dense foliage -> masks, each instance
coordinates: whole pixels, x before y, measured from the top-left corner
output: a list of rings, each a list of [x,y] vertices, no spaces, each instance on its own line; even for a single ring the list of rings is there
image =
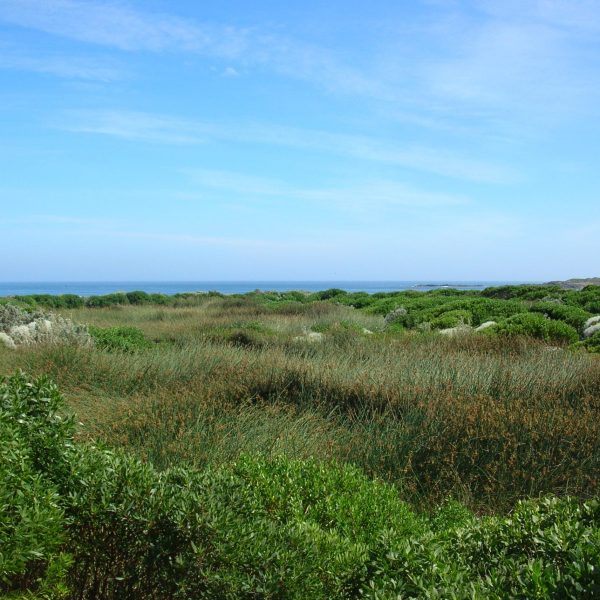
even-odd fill
[[[0,497],[0,593],[33,591],[37,596],[103,600],[227,598],[374,598],[596,598],[600,592],[600,508],[599,501],[549,498],[519,503],[508,516],[476,517],[457,502],[445,502],[429,514],[418,514],[400,499],[397,487],[367,478],[355,467],[320,461],[244,456],[233,464],[201,471],[184,466],[160,471],[123,452],[74,441],[74,421],[64,416],[62,399],[55,386],[46,379],[33,380],[18,374],[0,383],[2,454],[0,481],[23,492]]]
[[[368,314],[387,316],[395,313],[397,317],[389,321],[388,332],[400,332],[404,330],[441,330],[459,327],[477,327],[483,323],[494,322],[485,334],[524,335],[559,344],[574,343],[583,338],[584,325],[589,318],[600,313],[600,286],[591,285],[580,291],[564,289],[558,286],[521,285],[489,288],[480,292],[441,289],[425,293],[416,291],[384,292],[369,295],[363,292],[351,293],[335,288],[313,293],[297,291],[281,292],[258,291],[233,295],[228,298],[267,307],[278,314],[292,314],[310,309],[311,305],[334,303],[357,308]],[[147,306],[186,307],[201,306],[215,298],[224,298],[217,292],[176,294],[172,296],[133,291],[84,298],[68,294],[61,296],[41,295],[17,296],[3,300],[30,308],[72,309],[77,308],[103,308],[119,306]],[[596,344],[579,344],[581,348],[595,351]],[[237,337],[244,343],[244,337],[239,331]]]
[[[135,352],[147,348],[151,345],[140,329],[135,327],[116,327],[102,328],[95,326],[90,326],[88,330],[97,347],[101,349],[110,351]]]

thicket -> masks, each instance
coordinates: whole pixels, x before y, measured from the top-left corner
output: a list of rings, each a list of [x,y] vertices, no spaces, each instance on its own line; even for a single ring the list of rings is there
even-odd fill
[[[526,336],[543,340],[557,342],[565,344],[571,344],[579,341],[579,334],[575,328],[563,321],[546,318],[537,312],[531,313],[521,313],[514,315],[499,323],[496,327],[486,330],[486,332],[502,335],[517,335]]]
[[[47,379],[33,380],[19,374],[0,382],[0,427],[1,443],[0,481],[22,492],[3,493],[0,514],[0,593],[86,600],[234,598],[372,598],[596,598],[600,592],[600,506],[597,500],[546,498],[520,502],[508,516],[477,517],[456,502],[447,502],[421,515],[400,499],[398,488],[366,477],[355,467],[309,460],[299,461],[281,457],[244,456],[232,464],[204,471],[183,466],[160,472],[125,453],[74,440],[74,419],[65,416],[61,395]]]

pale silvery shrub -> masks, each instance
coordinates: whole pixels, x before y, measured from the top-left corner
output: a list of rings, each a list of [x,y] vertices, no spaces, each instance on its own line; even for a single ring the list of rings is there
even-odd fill
[[[21,309],[13,305],[10,304],[6,305],[0,305],[0,331],[6,331],[12,327],[26,324],[30,322],[43,317],[44,313],[40,311],[35,311],[29,312]]]
[[[474,330],[471,326],[463,324],[455,327],[438,330],[438,333],[445,336],[451,336],[449,337],[460,335],[465,335],[472,332]]]
[[[486,321],[478,326],[474,331],[479,332],[494,326],[497,324],[495,321]]]
[[[3,332],[0,332],[0,346],[4,346],[8,348],[14,349],[16,346],[12,338],[7,334]]]
[[[39,311],[28,312],[13,305],[0,305],[0,343],[10,348],[21,345],[42,344],[63,344],[90,345],[93,341],[85,326],[75,324],[69,319],[60,316]]]
[[[406,308],[402,307],[397,307],[385,316],[384,321],[385,326],[388,326],[394,323],[398,320],[403,316],[407,314]]]
[[[599,323],[600,323],[600,315],[598,315],[590,318],[586,321],[584,325],[584,329],[586,329],[590,327]]]
[[[600,332],[600,322],[596,322],[596,324],[592,324],[592,325],[587,327],[584,331],[584,338],[588,338],[595,334],[595,333]]]

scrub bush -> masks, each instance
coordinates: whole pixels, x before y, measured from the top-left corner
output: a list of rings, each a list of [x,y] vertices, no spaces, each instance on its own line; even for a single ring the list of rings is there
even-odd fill
[[[73,420],[62,416],[62,397],[47,379],[33,380],[19,374],[0,383],[0,542],[1,593],[42,592],[75,600],[182,600],[222,598],[340,599],[369,598],[596,598],[600,592],[600,509],[598,501],[548,498],[519,503],[509,515],[478,518],[457,502],[448,502],[421,516],[400,499],[397,487],[367,478],[358,468],[313,460],[300,461],[282,457],[243,456],[235,463],[203,472],[184,466],[160,472],[128,454],[74,441]]]
[[[89,326],[89,332],[98,348],[109,351],[118,351],[132,353],[148,348],[152,345],[146,338],[141,330],[135,327],[118,327],[102,328],[94,326]]]
[[[435,329],[445,329],[457,327],[461,325],[470,325],[472,320],[472,315],[469,311],[463,310],[452,310],[443,313],[431,321],[431,327]]]
[[[502,335],[519,335],[526,336],[543,340],[561,343],[575,343],[579,338],[577,331],[571,326],[561,321],[556,321],[546,318],[542,315],[535,313],[522,313],[513,316],[499,323],[495,326],[485,330],[486,332],[495,333]]]
[[[86,327],[73,323],[70,319],[36,310],[32,311],[24,310],[13,304],[0,305],[0,331],[5,345],[12,347],[16,345],[49,344],[69,344],[86,346],[90,343],[90,337]]]
[[[552,297],[560,298],[567,292],[559,286],[554,285],[550,286],[534,285],[507,285],[505,286],[493,287],[487,288],[481,292],[482,296],[490,298],[494,298],[503,300],[514,299],[532,301],[541,300],[545,298]]]
[[[395,324],[399,325],[403,325],[406,323],[406,319],[408,312],[404,307],[400,306],[395,308],[387,314],[385,316],[384,320],[384,324],[386,328],[390,326]]]
[[[64,590],[63,579],[70,560],[61,551],[65,538],[65,520],[57,488],[43,473],[53,460],[59,460],[73,431],[71,421],[58,418],[55,411],[62,400],[55,388],[44,379],[33,382],[20,374],[8,379],[0,378],[0,594],[15,591],[33,590],[52,593],[58,598]]]
[[[579,343],[582,347],[586,348],[589,352],[600,353],[600,331],[583,341]]]
[[[133,291],[131,292],[127,292],[126,294],[128,302],[133,305],[146,304],[150,303],[152,300],[151,296],[147,293],[143,291]]]
[[[22,296],[14,296],[13,300],[20,304],[27,304],[33,307],[40,307],[50,309],[79,308],[83,307],[85,303],[85,299],[83,297],[73,294],[54,295],[48,294],[32,294],[34,295]]]
[[[584,325],[591,315],[586,311],[578,307],[547,302],[534,303],[530,308],[530,312],[540,313],[554,320],[560,320],[575,328],[576,330],[581,331]]]
[[[124,293],[115,293],[99,296],[91,296],[86,299],[86,306],[88,307],[99,308],[129,304],[128,296]]]

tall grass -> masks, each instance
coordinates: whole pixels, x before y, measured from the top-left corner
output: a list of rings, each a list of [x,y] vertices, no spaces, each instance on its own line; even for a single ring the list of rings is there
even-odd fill
[[[131,354],[65,347],[39,347],[11,351],[0,349],[0,371],[6,373],[20,367],[33,374],[47,373],[59,384],[81,424],[80,434],[129,448],[161,468],[187,462],[203,467],[229,462],[244,452],[342,460],[358,464],[369,473],[396,483],[410,500],[426,505],[452,493],[479,510],[503,510],[520,498],[550,492],[588,497],[596,491],[600,472],[600,361],[591,356],[554,348],[529,340],[472,336],[453,338],[421,334],[390,335],[382,332],[383,318],[329,303],[286,305],[275,310],[244,299],[211,298],[201,306],[180,308],[147,306],[64,311],[71,319],[100,326],[137,326],[155,343],[150,349]],[[323,343],[309,343],[295,338],[312,329],[326,332]],[[377,333],[362,334],[363,327]]]

